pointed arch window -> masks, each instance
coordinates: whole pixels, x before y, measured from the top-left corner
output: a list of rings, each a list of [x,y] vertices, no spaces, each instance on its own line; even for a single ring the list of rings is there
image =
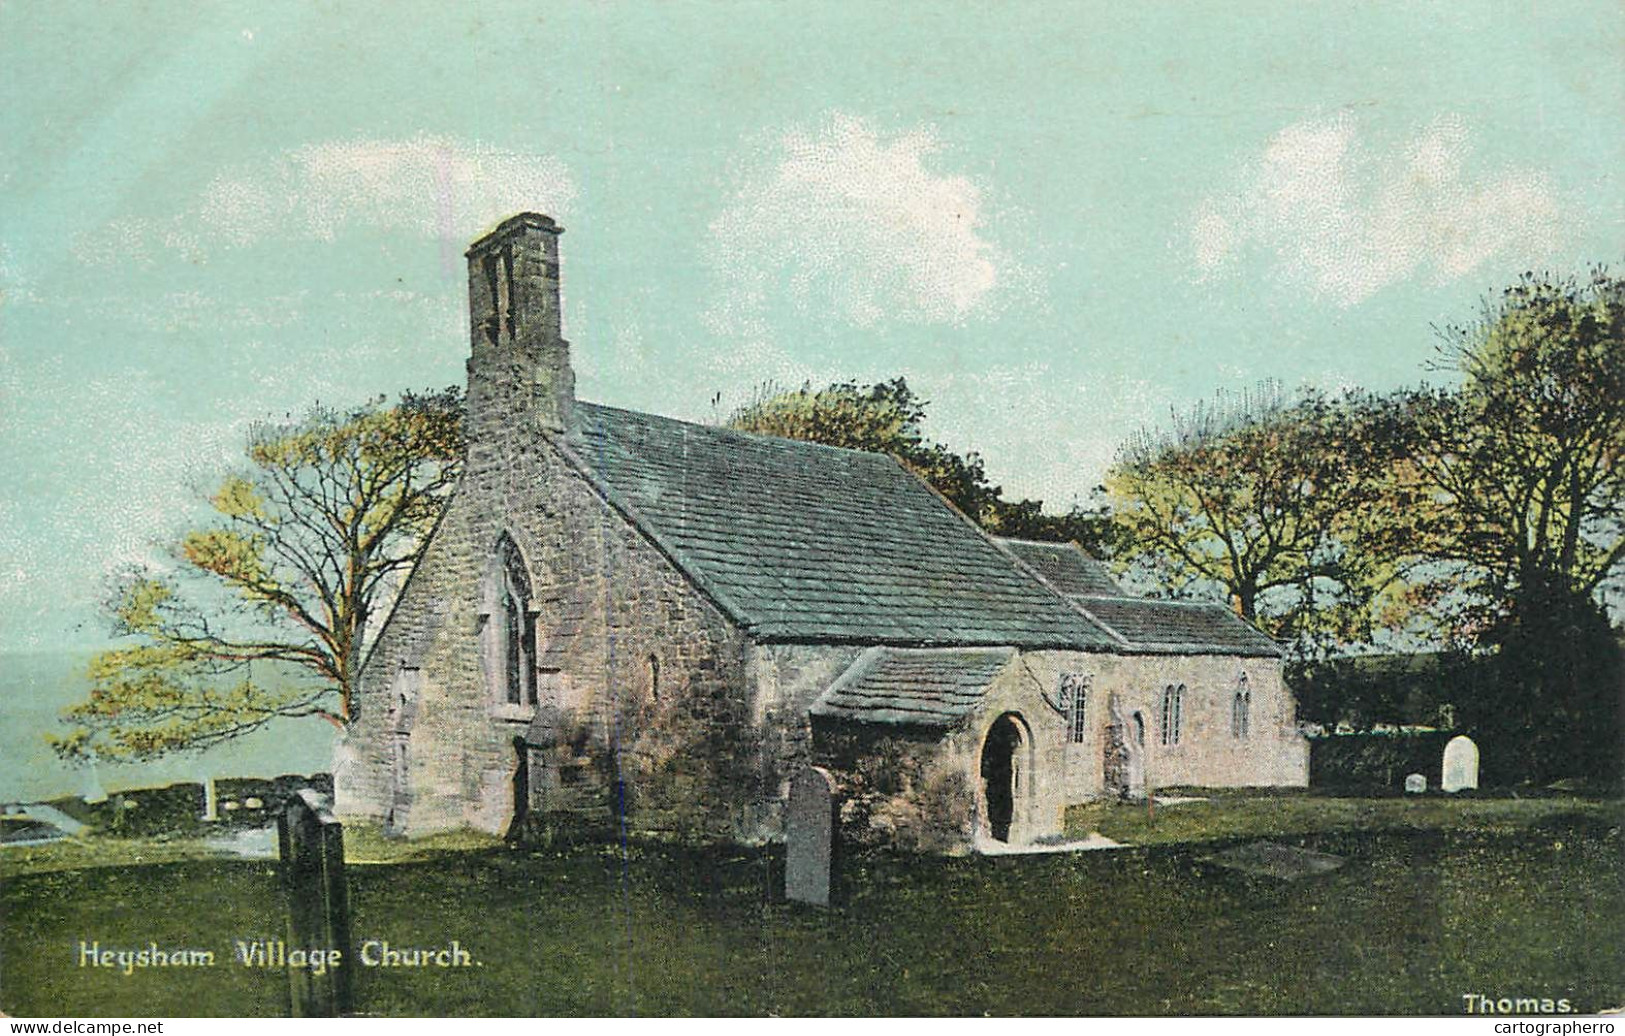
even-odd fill
[[[1244,673],[1240,676],[1237,689],[1233,697],[1232,708],[1232,737],[1238,739],[1244,739],[1249,736],[1250,726],[1250,690],[1248,676]]]
[[[1161,707],[1161,744],[1166,745],[1174,745],[1180,742],[1182,734],[1183,699],[1186,685],[1168,685],[1165,690]]]
[[[512,539],[504,535],[497,545],[488,574],[486,593],[485,653],[488,680],[493,700],[499,703],[517,706],[535,705],[537,701],[536,679],[535,618],[532,609],[530,580],[522,557]]]
[[[1061,674],[1058,697],[1067,725],[1067,742],[1075,744],[1085,743],[1088,735],[1087,714],[1088,694],[1090,679],[1089,675],[1065,671]]]

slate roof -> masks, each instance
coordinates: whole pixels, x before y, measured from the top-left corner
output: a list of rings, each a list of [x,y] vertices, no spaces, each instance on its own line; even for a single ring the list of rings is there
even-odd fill
[[[810,707],[811,716],[897,726],[946,727],[954,725],[980,701],[990,683],[1015,655],[1014,649],[925,649],[875,648],[867,652]]]
[[[708,594],[758,640],[931,645],[998,645],[1108,649],[1120,646],[1114,638],[1032,576],[941,497],[888,456],[740,432],[581,402],[565,445],[614,506],[622,510]]]
[[[1000,543],[1037,572],[1061,593],[1076,596],[1125,596],[1121,588],[1111,579],[1105,566],[1074,543],[1051,543],[1001,538]]]
[[[1135,650],[1169,653],[1276,656],[1282,653],[1275,642],[1223,605],[1210,603],[1163,601],[1119,596],[1080,596],[1075,599],[1090,615],[1120,635]]]

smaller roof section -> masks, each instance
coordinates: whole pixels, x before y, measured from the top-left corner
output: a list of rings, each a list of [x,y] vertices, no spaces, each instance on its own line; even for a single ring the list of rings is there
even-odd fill
[[[943,728],[954,726],[981,701],[991,683],[1016,655],[1014,648],[906,648],[878,647],[869,649],[819,697],[810,710],[811,716],[889,726]]]
[[[1162,653],[1280,656],[1280,648],[1273,640],[1222,604],[1155,600],[1116,596],[1080,596],[1074,598],[1091,616],[1117,633],[1135,650]]]
[[[1124,591],[1112,580],[1105,565],[1090,555],[1076,543],[1057,543],[1001,538],[997,541],[1019,559],[1024,562],[1061,593],[1068,596],[1124,596]]]

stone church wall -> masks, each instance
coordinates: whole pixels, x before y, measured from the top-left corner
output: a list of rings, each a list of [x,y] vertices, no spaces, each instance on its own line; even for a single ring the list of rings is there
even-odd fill
[[[1307,781],[1307,742],[1296,730],[1293,700],[1276,659],[1187,655],[1173,656],[1043,651],[1024,653],[994,680],[980,706],[949,732],[913,731],[820,720],[815,728],[814,762],[835,774],[843,800],[844,836],[856,841],[932,851],[963,851],[992,845],[981,756],[991,728],[1002,716],[1014,717],[1022,735],[1017,766],[1021,772],[1009,840],[1014,845],[1063,835],[1066,807],[1113,794],[1104,780],[1114,697],[1124,719],[1139,713],[1145,725],[1144,772],[1150,787],[1304,786]],[[1081,740],[1073,743],[1058,692],[1063,672],[1085,677],[1088,689]],[[1161,703],[1167,686],[1184,684],[1178,740],[1163,745]],[[1244,673],[1249,698],[1246,734],[1233,728],[1234,697]]]
[[[635,822],[682,833],[730,833],[753,822],[747,803],[760,796],[754,734],[744,690],[744,638],[654,548],[539,436],[498,449],[505,456],[476,459],[366,667],[339,800],[342,812],[387,820],[391,807],[392,742],[399,740],[393,691],[404,668],[421,673],[407,751],[408,809],[397,825],[410,834],[464,825],[501,833],[514,817],[513,789],[519,754],[514,742],[530,733],[536,708],[500,701],[487,674],[481,643],[481,581],[501,535],[515,541],[529,569],[536,623],[540,706],[552,720],[539,771],[528,774],[531,806],[539,812],[571,812],[584,823],[608,819],[623,794]]]
[[[746,675],[746,639],[594,485],[560,442],[573,410],[573,376],[559,321],[558,227],[544,216],[515,216],[469,249],[470,336],[465,431],[469,444],[462,483],[364,667],[352,726],[336,761],[337,807],[343,815],[380,820],[397,833],[416,834],[463,826],[503,833],[521,813],[541,822],[561,815],[570,826],[640,826],[692,837],[744,837],[760,830],[765,816],[776,815],[777,792]],[[509,703],[496,631],[501,623],[493,577],[504,538],[521,560],[535,634],[530,653],[538,703]]]

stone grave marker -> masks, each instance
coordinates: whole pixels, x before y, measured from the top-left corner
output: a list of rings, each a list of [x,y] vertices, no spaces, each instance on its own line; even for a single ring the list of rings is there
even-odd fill
[[[307,787],[290,798],[278,818],[281,882],[287,920],[287,947],[339,951],[338,964],[317,972],[313,967],[288,967],[292,1017],[335,1017],[349,1012],[352,1001],[351,973],[354,966],[351,942],[342,825],[332,816],[329,797]]]
[[[1471,738],[1459,734],[1448,742],[1443,753],[1441,782],[1440,787],[1444,792],[1451,793],[1463,790],[1474,790],[1478,789],[1479,750]]]
[[[1411,794],[1419,794],[1425,792],[1427,787],[1427,780],[1422,774],[1412,773],[1405,778],[1404,783],[1404,792]]]
[[[1342,857],[1266,841],[1259,841],[1231,848],[1203,859],[1222,867],[1250,874],[1284,880],[1294,880],[1326,873],[1342,867],[1345,861]]]
[[[785,895],[788,900],[823,906],[829,906],[836,874],[838,843],[838,805],[832,780],[825,770],[814,767],[804,767],[792,778],[787,811]]]

